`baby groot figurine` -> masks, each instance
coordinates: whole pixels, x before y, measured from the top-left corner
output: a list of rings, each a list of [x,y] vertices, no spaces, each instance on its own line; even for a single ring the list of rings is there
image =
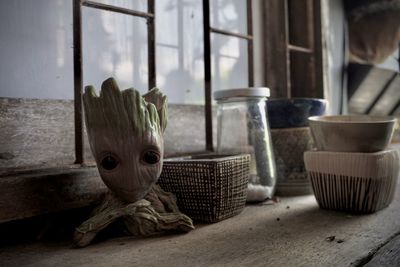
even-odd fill
[[[167,98],[155,87],[143,96],[133,89],[120,91],[116,82],[112,77],[103,82],[99,98],[93,86],[87,86],[83,97],[84,103],[86,124],[91,150],[95,159],[102,180],[111,191],[106,196],[101,205],[94,210],[90,218],[78,227],[75,232],[74,241],[79,248],[89,245],[97,233],[116,220],[121,218],[130,234],[138,236],[145,236],[168,230],[188,232],[194,228],[192,221],[189,217],[179,212],[174,195],[163,191],[159,186],[155,184],[161,172],[163,163],[163,133],[167,124]]]

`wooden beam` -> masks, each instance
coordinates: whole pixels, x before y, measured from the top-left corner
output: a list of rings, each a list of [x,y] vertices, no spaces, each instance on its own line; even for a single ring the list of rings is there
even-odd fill
[[[73,52],[74,80],[74,113],[75,147],[75,164],[84,164],[84,149],[83,118],[83,105],[82,101],[83,85],[83,66],[82,55],[83,51],[82,42],[82,17],[81,0],[73,0]]]
[[[313,30],[314,34],[313,39],[314,52],[315,76],[315,86],[313,89],[312,96],[319,98],[324,98],[324,79],[323,66],[322,33],[321,0],[313,0]]]
[[[298,47],[302,47],[306,49],[313,50],[314,45],[313,38],[313,23],[314,25],[313,16],[313,0],[288,0],[288,26],[289,42],[290,44]]]
[[[73,100],[35,99],[0,98],[0,176],[6,172],[23,168],[45,168],[59,166],[72,165],[74,161],[74,117],[73,110],[74,104]],[[179,155],[197,152],[205,152],[204,107],[200,105],[187,105],[169,104],[169,122],[164,137],[165,155],[170,156]],[[87,139],[86,132],[84,136],[85,163],[89,165],[94,162]],[[216,117],[214,117],[212,123],[216,124]]]
[[[210,27],[210,31],[214,33],[220,34],[222,35],[231,36],[247,40],[253,40],[253,36],[251,35],[242,34],[233,32],[220,29],[216,28]]]
[[[142,12],[125,8],[111,5],[104,4],[93,1],[87,1],[85,0],[81,2],[83,6],[89,7],[102,10],[109,11],[122,14],[140,17],[148,19],[151,18],[155,18],[154,13],[150,11],[146,13],[147,12]]]
[[[315,62],[313,54],[293,52],[293,50],[290,54],[290,59],[291,65],[290,63],[291,79],[291,93],[292,97],[316,97],[314,94],[314,88],[316,87],[315,76]]]
[[[18,219],[22,219],[39,215],[92,205],[98,202],[107,189],[98,174],[96,167],[79,168],[75,167],[66,167],[35,171],[29,171],[0,177],[0,223]]]
[[[312,50],[308,48],[298,46],[289,44],[288,47],[290,51],[295,52],[305,53],[309,54],[313,53],[313,50]]]
[[[290,82],[289,53],[287,48],[288,44],[288,27],[286,19],[287,15],[287,1],[277,0],[267,0],[263,2],[263,7],[264,29],[263,36],[266,41],[264,42],[265,81],[266,85],[271,88],[271,97],[290,97]]]
[[[289,11],[289,29],[290,43],[288,47],[290,51],[290,77],[291,93],[292,97],[306,97],[323,98],[322,52],[321,47],[321,9],[319,0],[303,0],[299,1],[291,0],[288,5]]]
[[[365,265],[364,264],[365,267],[382,266],[398,266],[400,262],[400,234],[398,234],[392,239],[377,251],[375,254],[371,255],[372,257],[370,261]]]

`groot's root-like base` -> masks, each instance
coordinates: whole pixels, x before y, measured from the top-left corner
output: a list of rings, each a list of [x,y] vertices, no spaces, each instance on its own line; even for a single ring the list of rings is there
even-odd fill
[[[90,218],[80,225],[76,230],[74,236],[74,242],[77,247],[85,247],[92,241],[99,232],[118,219],[122,219],[126,227],[131,234],[135,236],[145,236],[164,231],[172,230],[184,232],[188,232],[194,229],[192,221],[189,217],[180,212],[176,204],[175,196],[162,190],[158,185],[154,185],[151,190],[144,199],[138,201],[133,203],[125,203],[110,192],[105,198],[102,204],[94,210]]]

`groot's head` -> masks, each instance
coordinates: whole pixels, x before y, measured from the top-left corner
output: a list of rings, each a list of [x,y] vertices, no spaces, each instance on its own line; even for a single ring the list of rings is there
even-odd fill
[[[100,96],[97,96],[93,86],[87,86],[83,97],[85,110],[86,125],[91,149],[94,156],[102,179],[107,186],[117,195],[128,202],[134,202],[144,197],[161,174],[163,154],[163,135],[167,122],[167,99],[156,87],[142,97],[135,89],[128,89],[121,92],[116,82],[112,77],[102,83]]]

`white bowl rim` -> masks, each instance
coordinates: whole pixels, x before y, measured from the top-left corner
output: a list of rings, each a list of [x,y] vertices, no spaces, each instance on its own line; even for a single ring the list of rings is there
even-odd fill
[[[383,123],[387,123],[396,122],[397,118],[393,116],[387,116],[367,115],[325,115],[321,116],[312,116],[307,119],[311,122],[326,123],[336,124],[340,123],[347,124],[360,124]]]

